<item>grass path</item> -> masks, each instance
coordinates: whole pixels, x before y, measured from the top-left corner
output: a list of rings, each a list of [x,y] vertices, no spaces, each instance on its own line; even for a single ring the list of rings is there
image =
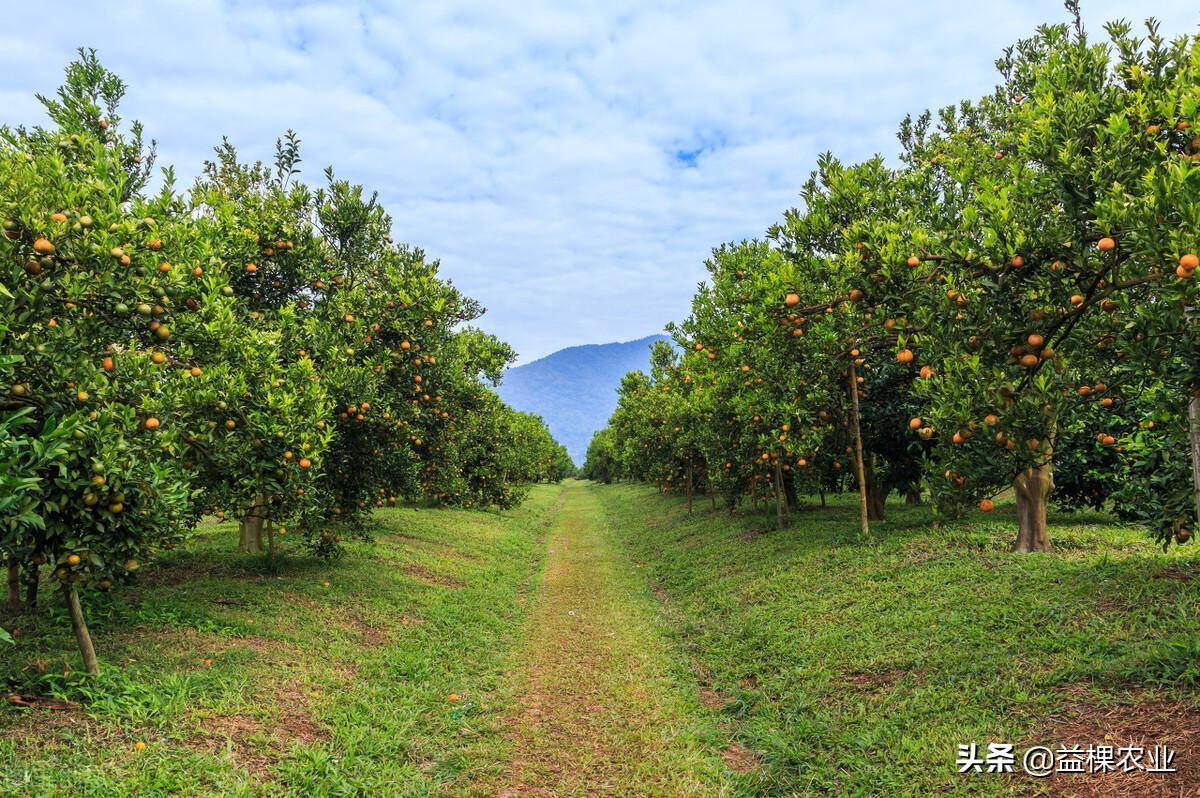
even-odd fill
[[[563,502],[549,532],[547,563],[538,599],[530,612],[523,668],[514,674],[509,736],[513,758],[494,783],[476,783],[469,794],[508,798],[546,796],[710,796],[728,794],[723,784],[729,777],[718,755],[722,743],[713,714],[702,705],[692,677],[665,643],[655,600],[632,565],[622,558],[596,497],[580,483],[570,482],[564,490]]]

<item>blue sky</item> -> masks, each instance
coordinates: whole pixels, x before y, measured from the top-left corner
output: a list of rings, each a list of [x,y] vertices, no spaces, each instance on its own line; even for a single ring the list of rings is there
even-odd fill
[[[639,338],[684,315],[710,248],[722,242],[760,235],[795,199],[818,154],[826,149],[849,161],[896,150],[894,132],[903,115],[985,93],[995,84],[994,61],[1003,48],[1042,22],[1066,19],[1059,2],[667,2],[550,3],[402,2],[193,2],[11,3],[0,31],[0,123],[35,123],[44,118],[32,94],[52,92],[76,47],[90,46],[130,84],[124,117],[141,119],[160,145],[160,164],[174,164],[185,186],[224,134],[249,158],[270,159],[274,138],[290,127],[300,133],[307,179],[317,183],[324,165],[379,192],[395,221],[395,235],[442,259],[443,273],[489,308],[482,325],[515,345],[525,362],[565,346]],[[1139,3],[1085,0],[1085,20],[1094,37],[1108,18],[1155,15],[1169,35],[1194,31],[1200,20],[1195,0],[1153,0]]]

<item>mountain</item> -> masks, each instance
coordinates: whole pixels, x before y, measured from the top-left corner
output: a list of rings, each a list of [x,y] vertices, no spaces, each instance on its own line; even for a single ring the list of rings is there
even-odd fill
[[[634,369],[648,370],[650,349],[657,340],[670,340],[660,334],[628,342],[577,346],[563,349],[538,360],[508,370],[498,390],[501,397],[515,409],[540,415],[556,439],[566,447],[577,465],[583,465],[588,444],[594,432],[604,427],[617,404],[617,390],[624,375]]]

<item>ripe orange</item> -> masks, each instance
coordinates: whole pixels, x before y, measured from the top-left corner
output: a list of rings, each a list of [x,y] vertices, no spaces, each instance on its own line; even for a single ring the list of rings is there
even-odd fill
[[[1038,355],[1027,354],[1020,358],[1020,364],[1027,368],[1032,368],[1038,364],[1039,360]]]
[[[141,741],[137,741],[134,745],[135,750],[139,752],[146,750],[146,743]]]
[[[162,247],[162,243],[160,239],[154,238],[156,239],[151,239],[148,243],[148,247],[153,251],[159,251]]]
[[[850,301],[859,301],[864,297],[864,293],[861,289],[855,288],[850,291],[849,295]]]
[[[165,273],[169,272],[171,269],[171,264],[167,262],[163,262],[159,264],[158,268],[160,272]]]
[[[1200,263],[1200,259],[1195,253],[1187,253],[1180,257],[1178,265],[1190,271],[1196,269]]]
[[[989,499],[982,499],[979,504],[979,509],[985,513],[992,512],[995,507],[993,501]]]
[[[928,366],[922,366],[919,372],[920,378],[924,379],[928,379],[934,376],[935,373],[932,367]]]
[[[73,567],[78,566],[81,562],[81,557],[77,554],[70,554],[67,558],[67,564]]]
[[[102,361],[102,369],[107,372],[112,372],[114,369],[114,361],[112,357],[105,357]]]
[[[257,269],[257,265],[254,263],[247,263],[245,266],[245,271],[248,273],[256,273]]]
[[[906,262],[909,267],[917,267],[921,262],[917,256],[913,255],[908,257]]]
[[[1083,304],[1084,300],[1083,296],[1077,294],[1071,296],[1070,300],[1071,304],[1077,307]]]
[[[189,372],[190,376],[194,377],[198,377],[202,375],[202,370],[198,367],[192,367]]]
[[[51,220],[55,222],[65,222],[69,219],[65,213],[57,212],[51,215]]]
[[[1110,237],[1103,237],[1098,241],[1097,246],[1100,251],[1109,251],[1115,248],[1116,244],[1115,240]]]
[[[910,420],[909,425],[910,429],[915,430],[921,427],[923,423],[921,417],[915,417]]]
[[[797,305],[800,301],[799,295],[795,293],[788,293],[785,298],[785,304],[790,307]]]
[[[450,693],[447,697],[447,701],[452,702],[457,702],[460,700],[460,696],[455,693]]]
[[[1014,268],[1021,268],[1025,262],[1022,256],[1018,255],[1011,258],[1010,263]]]
[[[309,468],[311,465],[311,461],[307,458],[301,458],[298,464],[300,468],[305,469]]]
[[[910,350],[906,348],[899,351],[896,356],[897,361],[901,363],[909,363],[913,361],[914,357],[914,353]]]
[[[1039,334],[1030,334],[1027,338],[1027,342],[1030,347],[1039,348],[1043,346],[1044,342],[1044,337]]]
[[[35,252],[41,255],[52,255],[56,250],[55,246],[48,240],[44,238],[39,238],[34,243],[33,248]]]
[[[151,416],[146,419],[144,423],[145,427],[149,430],[154,430],[160,427],[160,421],[155,417]]]
[[[165,354],[157,351],[151,354],[151,360],[156,364],[162,364],[166,362],[167,358]]]

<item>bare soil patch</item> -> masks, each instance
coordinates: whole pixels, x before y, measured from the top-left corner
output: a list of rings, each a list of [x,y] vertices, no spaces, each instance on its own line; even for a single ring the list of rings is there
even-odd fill
[[[1141,746],[1144,750],[1143,762],[1149,762],[1149,752],[1156,746],[1166,746],[1176,753],[1172,766],[1178,771],[1170,774],[1156,774],[1139,771],[1125,772],[1121,768],[1105,773],[1057,773],[1045,780],[1051,795],[1075,798],[1178,798],[1200,795],[1200,705],[1196,702],[1165,700],[1151,693],[1138,697],[1146,699],[1126,704],[1101,705],[1077,690],[1077,699],[1068,704],[1043,735],[1050,747],[1081,746],[1086,753],[1089,745],[1121,747]]]
[[[422,565],[416,564],[405,565],[403,570],[409,575],[426,584],[456,589],[460,589],[466,586],[465,582],[457,577],[436,572]]]

